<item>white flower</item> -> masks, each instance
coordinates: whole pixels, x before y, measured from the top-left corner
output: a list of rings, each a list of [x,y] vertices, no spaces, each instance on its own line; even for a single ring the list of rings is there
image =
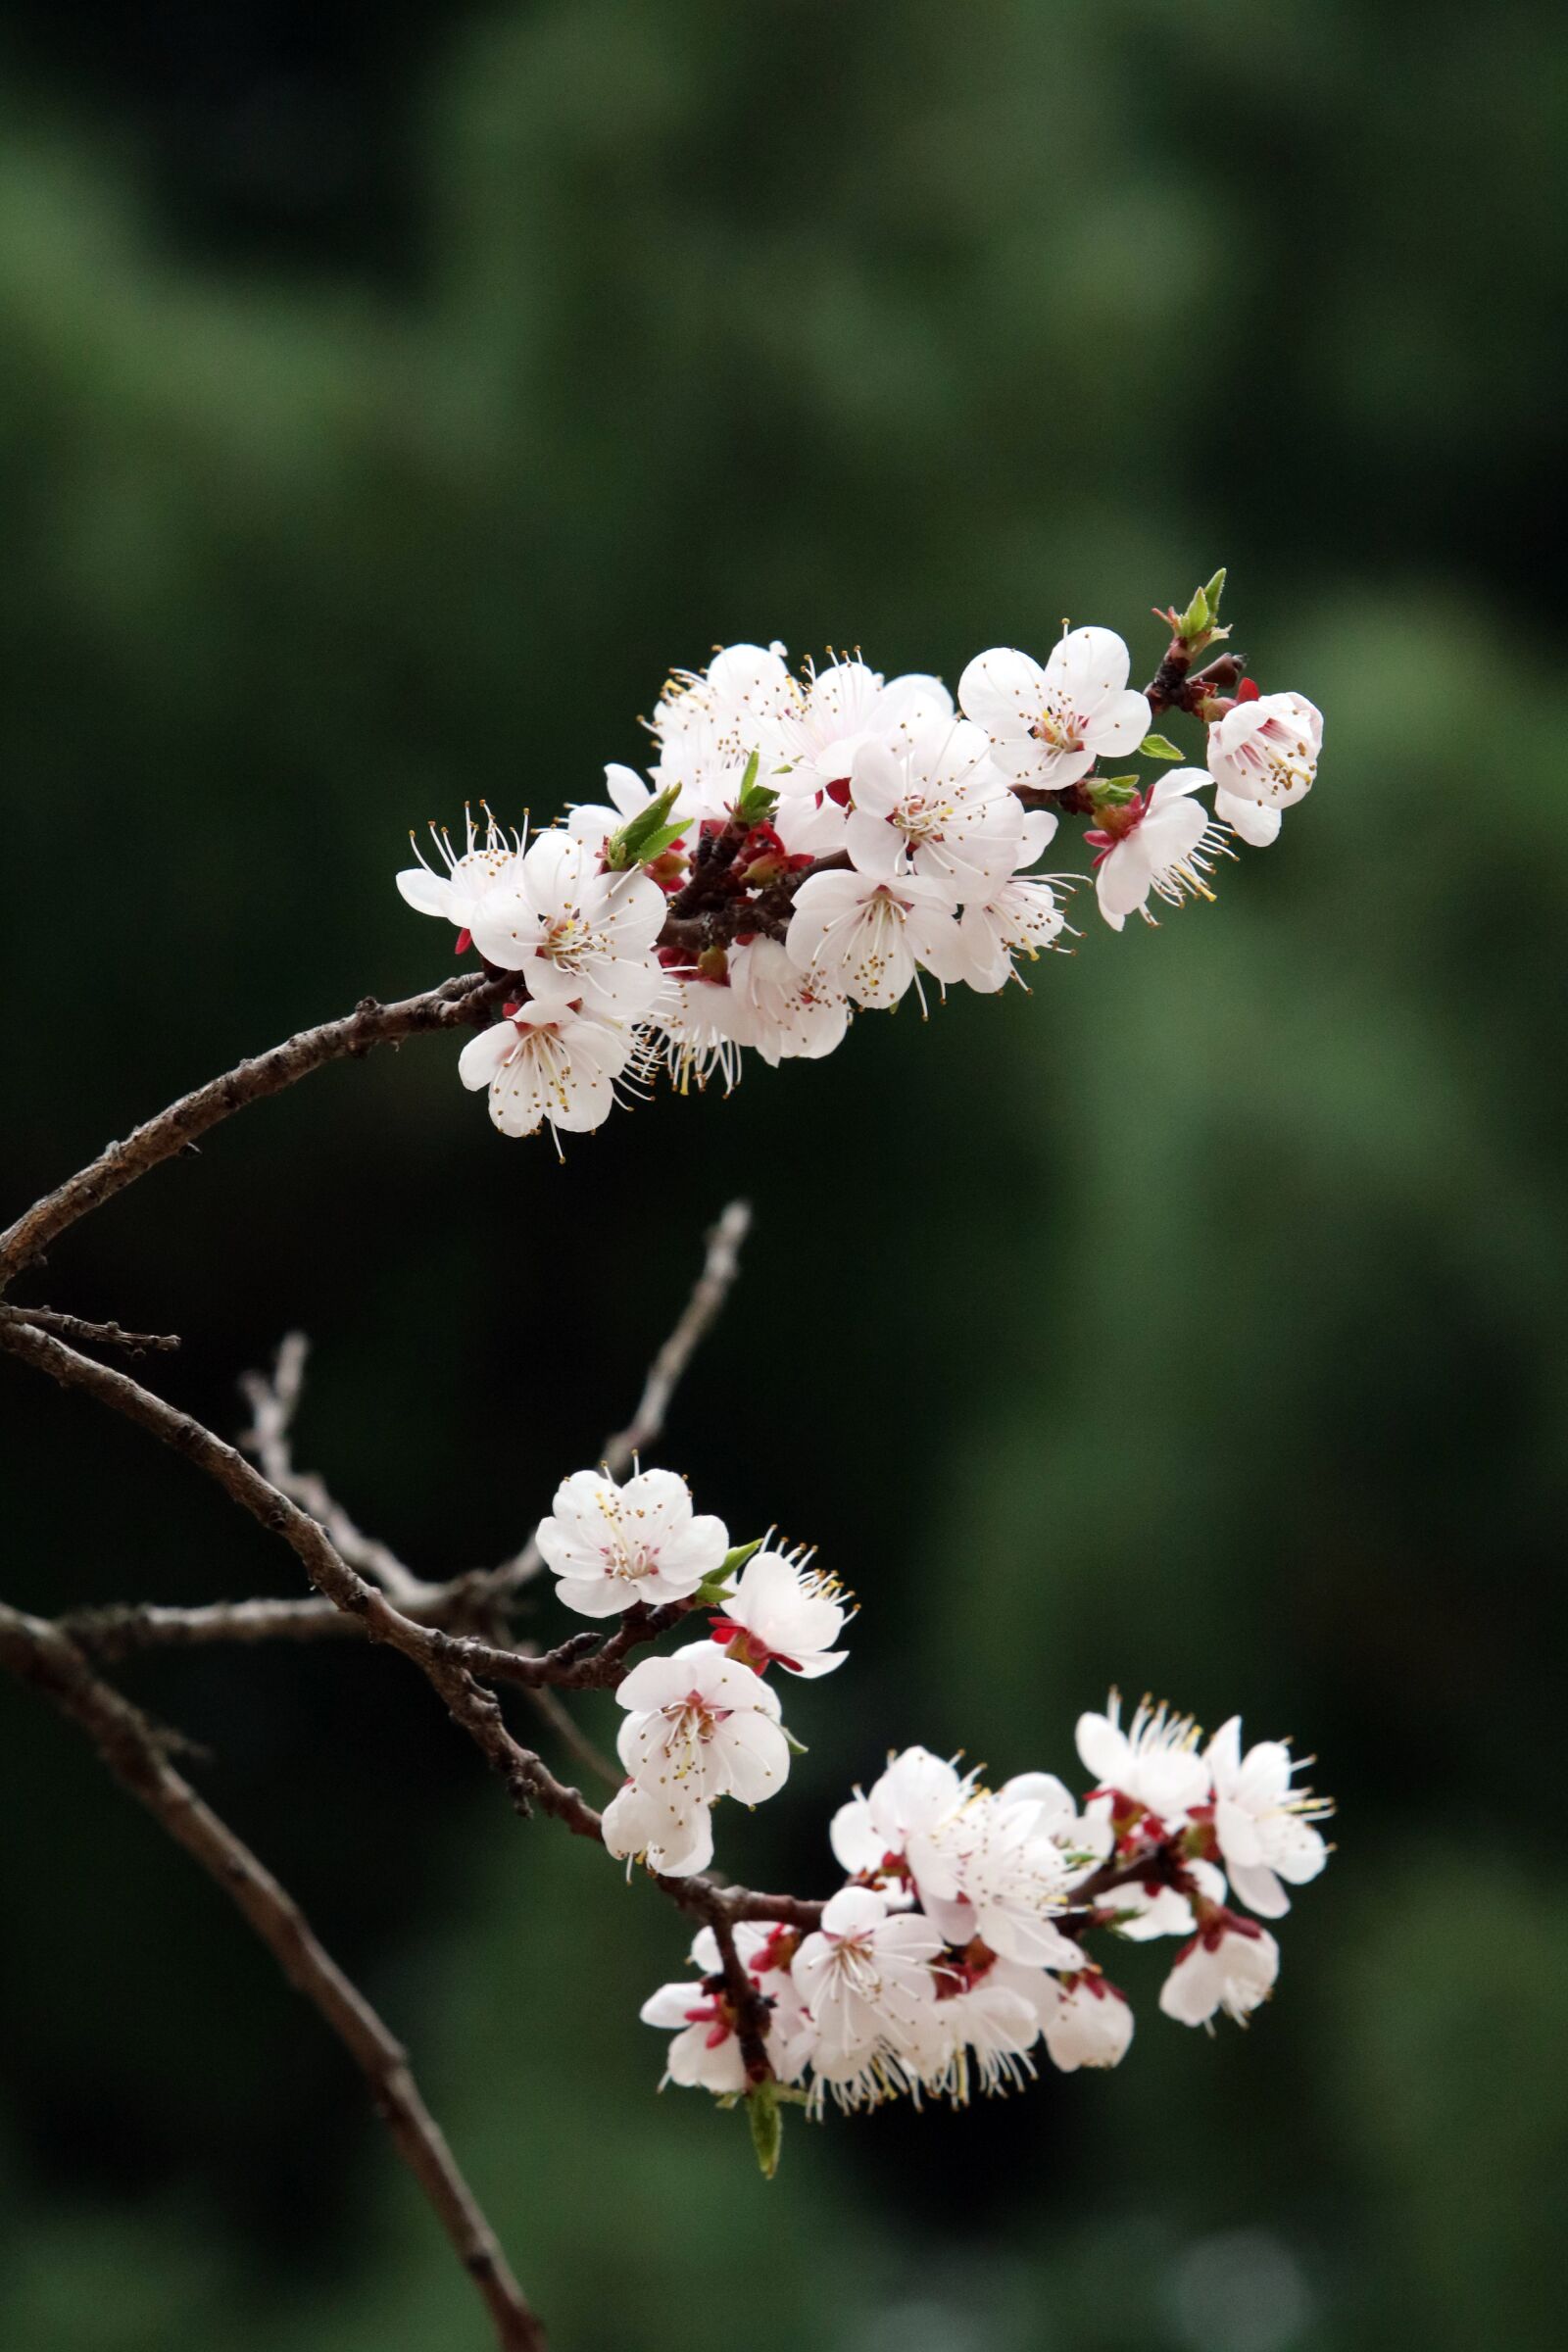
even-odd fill
[[[1118,932],[1130,913],[1138,912],[1152,923],[1147,904],[1152,894],[1174,907],[1193,895],[1213,900],[1206,881],[1214,855],[1224,853],[1224,836],[1193,795],[1212,781],[1204,769],[1181,768],[1164,772],[1147,794],[1140,792],[1127,807],[1102,812],[1102,829],[1090,830],[1084,838],[1097,853],[1096,886],[1102,915]]]
[[[1241,700],[1207,730],[1207,768],[1217,788],[1215,813],[1255,846],[1265,846],[1278,833],[1280,813],[1304,799],[1315,777],[1323,734],[1323,716],[1313,705],[1296,694],[1253,695]]]
[[[472,920],[490,892],[511,879],[519,848],[514,837],[507,834],[486,810],[486,830],[481,842],[470,810],[466,812],[466,844],[463,852],[455,852],[448,831],[429,825],[432,842],[447,870],[442,874],[429,865],[413,834],[410,838],[419,864],[399,872],[395,882],[403,899],[418,911],[446,918],[459,928],[458,953],[465,952],[470,940]]]
[[[1186,1894],[1155,1877],[1146,1882],[1136,1880],[1117,1886],[1103,1897],[1103,1908],[1118,1915],[1117,1932],[1130,1940],[1142,1942],[1168,1936],[1191,1936],[1195,1931],[1194,1909]],[[1223,1904],[1228,1889],[1223,1872],[1204,1860],[1193,1860],[1184,1865],[1202,1898],[1212,1904]]]
[[[799,1556],[763,1549],[747,1560],[732,1593],[714,1622],[714,1639],[724,1641],[730,1654],[760,1670],[775,1661],[792,1674],[811,1680],[826,1674],[844,1662],[847,1652],[833,1648],[848,1616],[839,1586],[832,1578],[807,1567]]]
[[[1013,871],[1022,846],[1023,810],[993,760],[984,730],[961,719],[926,730],[896,752],[877,742],[865,742],[855,756],[852,807],[846,830],[847,848],[858,871],[887,879],[911,872],[941,885],[953,901],[985,894]]]
[[[832,661],[821,671],[810,667],[790,708],[763,732],[764,765],[771,781],[781,792],[821,794],[842,805],[847,798],[856,755],[867,742],[897,749],[933,724],[953,718],[953,699],[940,679],[915,673],[887,680],[858,659]]]
[[[967,956],[966,981],[978,993],[994,993],[1015,974],[1014,956],[1020,953],[1032,958],[1060,944],[1066,925],[1051,880],[1015,874],[994,888],[986,898],[970,900],[959,917],[960,938]]]
[[[603,1019],[636,1019],[648,1013],[664,987],[663,973],[652,955],[668,908],[659,885],[640,871],[601,873],[593,845],[556,829],[536,836],[505,889],[490,891],[469,925],[482,956],[498,968],[522,974],[532,1001],[553,1005],[571,1005]]]
[[[973,1775],[960,1777],[955,1766],[918,1745],[889,1756],[888,1766],[866,1794],[859,1791],[834,1815],[829,1839],[839,1864],[852,1876],[874,1876],[891,1867],[895,1876],[907,1875],[906,1861],[911,1841],[926,1839],[966,1801],[973,1786]]]
[[[1210,1788],[1208,1769],[1198,1749],[1199,1732],[1191,1718],[1173,1716],[1163,1704],[1154,1710],[1145,1699],[1125,1732],[1120,1728],[1120,1693],[1110,1692],[1105,1713],[1085,1712],[1076,1727],[1076,1744],[1081,1761],[1102,1788],[1114,1790],[1164,1820],[1175,1820],[1208,1799]]]
[[[906,992],[922,964],[942,980],[960,978],[963,958],[952,896],[935,882],[916,876],[886,882],[859,872],[833,872],[810,876],[797,891],[785,945],[795,965],[869,1008],[891,1008]]]
[[[1270,1994],[1278,1976],[1279,1952],[1274,1937],[1251,1922],[1222,1910],[1208,1916],[1201,1930],[1179,1955],[1159,1994],[1159,2009],[1176,2021],[1190,2026],[1206,2025],[1220,2008],[1239,2024]]]
[[[661,1004],[656,1026],[663,1042],[662,1056],[678,1091],[685,1094],[694,1083],[701,1091],[716,1071],[723,1077],[725,1092],[731,1092],[743,1073],[743,1049],[756,1041],[755,1015],[746,991],[727,982],[697,978],[673,980]]]
[[[1081,1814],[1065,1785],[1054,1775],[1030,1772],[1007,1781],[997,1793],[1000,1803],[1011,1809],[1030,1807],[1030,1834],[1049,1838],[1062,1855],[1070,1871],[1081,1877],[1109,1855],[1115,1842],[1108,1798],[1091,1799]]]
[[[1316,1877],[1325,1865],[1328,1848],[1314,1822],[1333,1810],[1328,1801],[1290,1788],[1294,1768],[1287,1744],[1275,1740],[1257,1743],[1242,1756],[1240,1717],[1232,1717],[1217,1731],[1205,1754],[1213,1782],[1215,1835],[1235,1893],[1254,1912],[1269,1919],[1283,1916],[1291,1906],[1282,1881],[1300,1886]]]
[[[1056,1924],[1068,1901],[1069,1871],[1061,1849],[1039,1827],[1039,1807],[1034,1801],[1010,1801],[1004,1795],[980,1789],[926,1834],[910,1836],[907,1852],[920,1901],[951,1942],[964,1944],[976,1935],[1001,1957],[1032,1967],[1079,1968],[1082,1950]]]
[[[813,969],[801,969],[791,958],[783,942],[760,935],[755,940],[728,951],[729,994],[736,1004],[736,1039],[753,1047],[771,1067],[784,1058],[820,1058],[836,1049],[845,1036],[850,1018],[849,999]]]
[[[986,2096],[1019,2086],[1036,2072],[1028,2053],[1040,2034],[1040,2017],[1033,2000],[1004,1982],[994,1969],[972,1984],[951,1992],[939,1982],[939,1999],[924,2013],[904,2056],[905,2072],[917,2076],[922,2087],[949,2098],[956,2108],[968,2104],[975,2077]]]
[[[820,1931],[805,1937],[792,1963],[793,1981],[815,2025],[818,2039],[812,2064],[819,2078],[831,2083],[841,2104],[853,2105],[881,2095],[900,2082],[899,2053],[915,2049],[938,1991],[931,1965],[942,1949],[942,1938],[930,1923],[914,1912],[890,1912],[886,1898],[864,1887],[846,1887],[826,1903]]]
[[[669,1471],[651,1468],[620,1485],[606,1472],[578,1471],[558,1487],[551,1515],[541,1521],[534,1541],[549,1569],[561,1580],[557,1594],[564,1604],[589,1617],[607,1617],[639,1602],[657,1604],[688,1598],[704,1579],[718,1569],[730,1545],[724,1522],[712,1515],[695,1515],[686,1482]]]
[[[959,679],[958,700],[966,715],[983,727],[992,740],[998,763],[1011,779],[1060,791],[1088,774],[1098,758],[1122,757],[1138,749],[1152,721],[1147,697],[1128,688],[1130,658],[1124,642],[1110,630],[1091,627],[1073,630],[1054,647],[1043,669],[1030,656],[1012,649],[995,648],[972,660]]]
[[[667,1877],[687,1876],[705,1869],[713,1857],[710,1806],[687,1781],[652,1789],[629,1780],[605,1808],[601,1824],[602,1838],[609,1854],[629,1861],[641,1855],[653,1871]]]
[[[504,1134],[522,1137],[548,1123],[553,1131],[587,1132],[600,1126],[617,1101],[615,1082],[640,1053],[634,1032],[564,1006],[527,1002],[514,1007],[503,1020],[473,1037],[460,1054],[459,1071],[463,1084],[472,1091],[488,1087],[491,1119]]]
[[[689,1644],[669,1656],[645,1659],[625,1677],[614,1694],[627,1715],[616,1743],[620,1761],[638,1788],[672,1806],[711,1802],[729,1793],[748,1805],[761,1802],[783,1786],[789,1771],[789,1748],[779,1722],[779,1698],[766,1683],[749,1668],[729,1661],[710,1642]]]
[[[1071,2073],[1083,2068],[1107,2068],[1119,2064],[1131,2043],[1134,2028],[1133,2012],[1124,1994],[1097,1971],[1089,1970],[1044,1982],[1052,1987],[1043,2016],[1043,2034],[1053,2063],[1061,2071]]]
[[[782,644],[766,648],[741,642],[718,651],[705,672],[676,671],[665,685],[651,724],[662,748],[657,773],[663,787],[678,779],[699,787],[705,775],[743,768],[747,760],[798,707],[799,690],[788,668]]]
[[[642,2022],[675,2034],[666,2060],[666,2080],[684,2086],[700,2086],[720,2095],[745,2089],[746,2072],[716,1938],[711,1928],[704,1928],[692,1945],[691,1960],[700,1973],[700,1982],[667,1984],[653,1994],[640,2011]],[[797,2081],[808,2065],[816,2034],[793,1983],[788,1958],[798,1939],[789,1932],[741,1921],[733,1930],[735,1949],[755,1987],[769,2004],[764,2045],[773,2076],[785,2082]]]

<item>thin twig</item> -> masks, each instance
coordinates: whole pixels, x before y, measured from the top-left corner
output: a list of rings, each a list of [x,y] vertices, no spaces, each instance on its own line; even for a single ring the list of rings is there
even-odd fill
[[[117,1348],[137,1356],[149,1352],[169,1352],[177,1350],[182,1343],[177,1335],[139,1333],[125,1330],[116,1322],[95,1322],[65,1312],[45,1307],[0,1305],[0,1315],[14,1318],[78,1344]]]
[[[301,1399],[310,1344],[304,1332],[288,1332],[278,1348],[271,1376],[248,1372],[239,1384],[252,1409],[252,1425],[238,1443],[257,1459],[270,1483],[319,1521],[344,1558],[374,1581],[403,1608],[420,1609],[435,1599],[441,1588],[418,1577],[382,1542],[365,1534],[317,1474],[298,1470],[293,1461],[292,1426]]]
[[[438,2125],[423,2102],[403,2049],[376,2012],[322,1947],[297,1904],[252,1852],[170,1764],[157,1734],[140,1713],[95,1675],[80,1652],[56,1627],[0,1603],[0,1664],[36,1688],[88,1735],[110,1771],[225,1892],[276,1959],[288,1981],[310,2000],[364,2075],[379,2116],[487,2306],[502,2352],[542,2352],[547,2340]]]
[[[508,981],[480,974],[460,976],[420,995],[387,1006],[367,997],[350,1016],[302,1032],[184,1096],[37,1201],[0,1237],[0,1289],[76,1221],[250,1102],[277,1094],[330,1060],[362,1056],[376,1047],[420,1033],[468,1026],[506,993]]]

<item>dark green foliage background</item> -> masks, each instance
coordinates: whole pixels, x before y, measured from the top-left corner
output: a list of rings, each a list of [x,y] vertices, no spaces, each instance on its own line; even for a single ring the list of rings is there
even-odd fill
[[[318,1344],[302,1445],[356,1509],[433,1574],[501,1555],[626,1407],[720,1202],[744,1190],[759,1219],[741,1297],[684,1392],[665,1450],[734,1528],[812,1537],[863,1598],[850,1669],[792,1704],[809,1750],[786,1804],[725,1822],[724,1859],[754,1882],[827,1885],[827,1813],[888,1740],[967,1746],[1001,1772],[1069,1764],[1071,1717],[1114,1681],[1298,1738],[1344,1804],[1338,1861],[1285,1927],[1282,1994],[1247,2035],[1187,2036],[1154,2014],[1155,1959],[1128,1958],[1142,2023],[1126,2068],[965,2116],[792,2128],[778,2184],[754,2177],[739,2121],[668,2093],[636,2003],[680,1958],[678,1921],[543,1825],[521,1829],[397,1659],[338,1651],[158,1661],[126,1681],[215,1751],[202,1783],[300,1895],[400,2031],[564,2351],[1328,2352],[1558,2343],[1568,1908],[1557,1817],[1564,1380],[1560,582],[1551,512],[1561,260],[1550,226],[1568,86],[1558,11],[1333,0],[487,6],[317,11],[12,8],[0,184],[0,510],[5,514],[6,1213],[178,1090],[304,1022],[441,976],[441,942],[391,892],[406,826],[475,797],[548,815],[638,744],[665,667],[742,635],[947,670],[995,640],[1045,647],[1066,612],[1160,650],[1148,611],[1228,562],[1240,645],[1329,711],[1325,780],[1273,854],[1225,870],[1220,904],[1051,962],[1028,997],[864,1021],[831,1064],[753,1072],[735,1100],[662,1100],[569,1152],[501,1144],[434,1043],[323,1075],[160,1174],[57,1250],[53,1300],[189,1335],[157,1380],[229,1429],[236,1377],[298,1322]],[[331,2045],[225,1909],[60,1725],[0,1691],[0,2342],[21,2352],[434,2352],[481,2341],[482,2321]],[[6,1373],[4,1591],[27,1606],[291,1590],[290,1561],[132,1432]]]

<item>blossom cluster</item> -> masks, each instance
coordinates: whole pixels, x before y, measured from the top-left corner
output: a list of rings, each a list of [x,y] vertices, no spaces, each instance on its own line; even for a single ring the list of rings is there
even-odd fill
[[[605,802],[572,806],[564,821],[530,835],[469,820],[461,847],[431,825],[435,856],[397,876],[407,903],[455,926],[459,953],[475,947],[491,974],[510,980],[500,1019],[466,1045],[459,1070],[506,1134],[587,1131],[662,1064],[680,1082],[737,1078],[748,1050],[768,1061],[827,1055],[843,1041],[853,1014],[960,985],[990,995],[1069,937],[1062,900],[1078,878],[1039,870],[1063,815],[1087,816],[1099,908],[1108,925],[1210,892],[1213,861],[1237,840],[1264,846],[1315,780],[1322,716],[1298,694],[1261,694],[1231,657],[1187,680],[1191,655],[1228,634],[1215,624],[1222,574],[1172,623],[1179,683],[1156,707],[1188,710],[1204,724],[1204,764],[1170,766],[1151,784],[1101,766],[1134,758],[1180,762],[1180,750],[1151,730],[1156,703],[1131,686],[1128,646],[1102,626],[1067,630],[1043,662],[1016,649],[991,648],[966,664],[955,697],[935,675],[884,676],[857,655],[792,670],[782,645],[734,644],[666,683],[650,724],[655,750],[647,774],[608,765]]]
[[[1324,1865],[1327,1803],[1298,1787],[1288,1743],[1269,1740],[1244,1749],[1237,1716],[1204,1743],[1192,1719],[1144,1703],[1124,1727],[1114,1692],[1103,1711],[1081,1716],[1075,1742],[1090,1787],[1077,1798],[1054,1774],[1029,1771],[991,1788],[979,1774],[916,1745],[891,1756],[879,1778],[835,1814],[829,1841],[846,1883],[822,1905],[794,1904],[784,1921],[739,1920],[729,1964],[710,1924],[691,1947],[692,1978],[660,1987],[641,2015],[671,2034],[665,2079],[731,2097],[770,2082],[819,2113],[826,2099],[852,2110],[902,2092],[963,2101],[1033,2076],[1039,2047],[1062,2071],[1118,2064],[1133,2038],[1132,2006],[1088,1949],[1090,1936],[1180,1940],[1158,1999],[1165,2015],[1188,2026],[1247,2017],[1274,1988],[1280,1951],[1267,1927]],[[804,1553],[763,1542],[734,1547],[720,1519],[696,1512],[684,1482],[666,1470],[639,1470],[626,1483],[587,1470],[564,1480],[536,1540],[564,1603],[594,1619],[658,1607],[669,1624],[706,1610],[709,1636],[633,1665],[616,1688],[623,1785],[602,1817],[609,1852],[677,1881],[705,1870],[713,1857],[713,1812],[725,1796],[755,1807],[784,1787],[793,1751],[771,1672],[813,1681],[841,1666],[850,1596]]]

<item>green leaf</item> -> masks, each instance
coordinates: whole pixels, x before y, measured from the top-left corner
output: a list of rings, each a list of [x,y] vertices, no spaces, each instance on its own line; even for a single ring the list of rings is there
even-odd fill
[[[1178,623],[1178,633],[1184,641],[1201,638],[1209,627],[1212,615],[1204,589],[1199,588]]]
[[[778,807],[779,796],[776,791],[757,781],[760,756],[755,750],[748,760],[740,791],[733,805],[733,811],[737,821],[748,826],[762,822],[771,816]]]
[[[780,2158],[783,2123],[776,2084],[769,2079],[753,2086],[746,2097],[753,2144],[760,2171],[765,2179],[772,2180],[776,2174]]]
[[[1159,733],[1151,733],[1144,738],[1139,748],[1142,757],[1166,760],[1180,760],[1184,756],[1180,749]]]
[[[1218,617],[1221,599],[1227,576],[1226,567],[1221,566],[1206,585],[1203,594],[1208,607],[1211,622]]]
[[[687,830],[685,826],[673,826],[667,821],[680,789],[678,785],[667,788],[609,840],[605,853],[606,865],[612,870],[627,870],[658,856]]]
[[[698,1607],[718,1607],[731,1597],[730,1582],[766,1541],[762,1538],[734,1547],[728,1551],[718,1567],[703,1580],[693,1595],[693,1606]]]
[[[781,1723],[778,1728],[782,1731],[788,1747],[793,1754],[803,1756],[809,1753],[808,1747],[801,1741]]]
[[[1136,774],[1115,777],[1088,779],[1085,786],[1097,810],[1102,807],[1127,807],[1139,796],[1140,781]]]

